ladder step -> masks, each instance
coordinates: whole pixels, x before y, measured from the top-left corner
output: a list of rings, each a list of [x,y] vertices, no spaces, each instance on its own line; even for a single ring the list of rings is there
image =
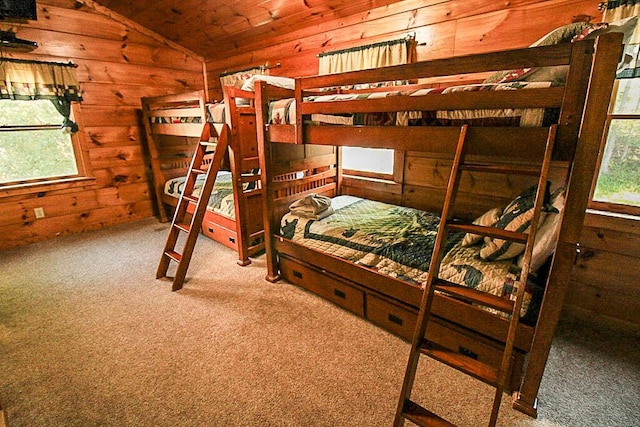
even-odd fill
[[[168,257],[172,260],[178,263],[180,263],[182,256],[181,254],[175,251],[171,250],[168,250],[164,252],[164,255]]]
[[[189,171],[193,174],[206,174],[207,172],[207,170],[206,169],[194,168]]]
[[[488,365],[477,360],[459,353],[425,339],[421,342],[420,351],[424,354],[490,385],[496,388],[498,380],[498,370]]]
[[[482,291],[467,287],[441,279],[435,279],[435,289],[452,296],[456,296],[470,302],[476,303],[494,309],[507,313],[511,313],[513,311],[514,303],[513,301]]]
[[[501,165],[495,164],[473,163],[465,163],[460,165],[460,169],[466,171],[472,172],[474,171],[490,173],[503,174],[529,175],[530,176],[539,176],[541,167],[520,165]]]
[[[458,222],[447,221],[447,225],[450,230],[492,237],[519,243],[526,243],[529,235],[528,233],[523,233],[506,230],[498,228],[469,224],[462,224]]]
[[[186,233],[190,233],[189,232],[191,228],[192,227],[188,224],[176,223],[172,225],[177,229]]]
[[[191,195],[183,195],[183,199],[184,199],[189,202],[194,204],[198,202],[199,198],[195,196]]]
[[[448,427],[455,427],[455,425],[447,421],[411,400],[405,400],[403,407],[403,416],[408,420],[418,425],[423,426]]]
[[[215,148],[218,144],[218,143],[216,140],[215,142],[211,141],[200,141],[200,145],[207,147],[211,147]]]

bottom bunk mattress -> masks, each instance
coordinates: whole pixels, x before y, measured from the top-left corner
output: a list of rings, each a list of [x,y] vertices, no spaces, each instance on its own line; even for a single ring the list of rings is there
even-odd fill
[[[350,196],[339,196],[332,199],[328,215],[319,215],[314,219],[289,212],[281,220],[281,236],[304,246],[354,263],[392,277],[422,286],[426,281],[439,221],[438,215],[418,210]],[[515,260],[485,261],[479,258],[480,245],[462,246],[464,233],[450,233],[445,246],[446,253],[441,266],[439,277],[448,281],[490,293],[506,299],[515,299],[516,287],[519,271]],[[521,315],[525,320],[534,321],[538,305],[534,296],[542,295],[539,286],[529,281]]]
[[[235,213],[234,198],[232,180],[232,174],[227,171],[219,171],[207,206],[207,210],[223,215],[231,219],[235,219]],[[166,182],[164,190],[165,194],[169,195],[173,197],[179,198],[182,193],[186,181],[186,177],[178,177]],[[203,185],[205,180],[205,175],[199,175],[196,179],[193,195],[199,197]]]

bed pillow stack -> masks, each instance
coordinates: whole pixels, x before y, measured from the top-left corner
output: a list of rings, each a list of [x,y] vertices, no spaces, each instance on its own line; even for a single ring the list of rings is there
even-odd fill
[[[473,223],[477,225],[500,228],[505,230],[526,233],[530,232],[530,224],[533,217],[537,186],[533,186],[519,194],[505,209],[497,208],[492,209],[476,219]],[[555,243],[560,223],[561,216],[558,214],[564,204],[564,195],[556,196],[552,204],[549,190],[551,183],[547,182],[544,202],[538,223],[538,230],[534,247],[530,270],[535,271],[548,257],[555,249]],[[522,265],[522,254],[525,248],[524,244],[517,243],[497,238],[485,237],[479,251],[479,257],[486,261],[506,260],[520,256],[519,265]],[[462,246],[469,246],[482,241],[482,236],[467,233],[463,239]]]

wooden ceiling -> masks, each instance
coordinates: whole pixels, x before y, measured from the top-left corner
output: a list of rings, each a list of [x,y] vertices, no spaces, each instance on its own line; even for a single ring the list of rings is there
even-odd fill
[[[206,58],[223,58],[234,53],[235,49],[244,48],[250,49],[266,37],[279,37],[312,25],[316,26],[328,21],[341,18],[398,2],[399,0],[180,0],[99,0],[95,2],[129,19]]]

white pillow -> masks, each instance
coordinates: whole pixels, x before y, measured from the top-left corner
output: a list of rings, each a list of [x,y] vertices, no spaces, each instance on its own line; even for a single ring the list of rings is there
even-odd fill
[[[257,74],[252,76],[244,82],[240,89],[253,92],[256,81],[264,81],[273,86],[294,90],[295,88],[295,79],[286,77],[275,76],[265,75],[259,75]]]

